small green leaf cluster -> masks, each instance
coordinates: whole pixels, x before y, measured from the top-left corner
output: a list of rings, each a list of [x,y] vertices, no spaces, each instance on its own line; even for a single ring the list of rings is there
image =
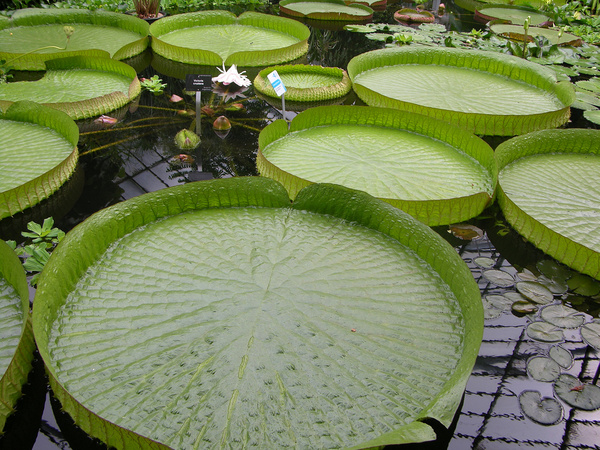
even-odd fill
[[[162,83],[162,79],[157,75],[155,75],[150,78],[141,80],[141,87],[146,90],[150,91],[156,95],[161,95],[164,91],[164,90],[167,85],[166,83]]]
[[[50,217],[44,220],[42,225],[34,222],[29,222],[27,226],[29,232],[22,232],[21,235],[29,240],[28,244],[18,247],[15,241],[7,241],[7,243],[17,254],[23,261],[23,266],[32,276],[30,280],[31,286],[36,286],[39,276],[50,257],[50,253],[59,242],[64,238],[65,234],[62,230],[54,227],[54,219]]]

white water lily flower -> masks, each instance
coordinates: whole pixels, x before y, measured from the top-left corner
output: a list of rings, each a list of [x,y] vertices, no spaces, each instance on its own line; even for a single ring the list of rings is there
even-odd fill
[[[225,64],[223,64],[223,69],[216,67],[221,73],[217,77],[213,77],[212,81],[216,83],[221,83],[225,85],[235,84],[241,87],[249,87],[252,83],[245,74],[244,76],[245,70],[238,74],[237,68],[235,64],[231,66],[227,71],[225,68]]]

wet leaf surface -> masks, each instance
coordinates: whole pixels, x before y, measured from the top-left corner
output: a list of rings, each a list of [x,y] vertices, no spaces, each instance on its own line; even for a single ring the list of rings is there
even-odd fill
[[[563,410],[561,404],[553,398],[549,397],[542,398],[540,392],[536,391],[523,391],[519,397],[519,403],[524,414],[530,419],[542,425],[552,425],[558,423],[561,419]]]
[[[537,381],[548,382],[556,380],[561,375],[561,368],[559,364],[551,358],[542,356],[536,356],[528,360],[527,369],[528,374]]]
[[[553,301],[553,295],[551,291],[546,287],[540,283],[536,282],[525,281],[521,281],[516,284],[516,288],[523,296],[532,301],[539,304],[547,304]]]
[[[571,367],[573,363],[573,357],[572,353],[568,350],[559,345],[554,345],[556,346],[551,347],[549,351],[549,356],[560,365],[563,369],[567,369]]]
[[[490,269],[483,272],[483,277],[489,281],[497,286],[502,287],[512,287],[515,283],[513,276],[508,273],[501,270],[494,269]]]
[[[573,309],[562,304],[557,304],[555,305],[548,305],[542,309],[540,315],[543,320],[555,326],[563,328],[577,328],[585,322],[585,317],[580,313]]]
[[[600,321],[597,319],[592,322],[586,324],[581,327],[581,335],[583,340],[589,345],[594,348],[598,351],[600,351]]]
[[[527,326],[526,332],[528,336],[533,339],[544,342],[559,342],[563,340],[563,332],[559,329],[552,325],[546,322],[534,322]]]
[[[569,374],[562,374],[555,383],[554,388],[556,395],[562,400],[571,406],[588,411],[596,410],[600,408],[600,387],[594,385],[581,383],[579,379]]]

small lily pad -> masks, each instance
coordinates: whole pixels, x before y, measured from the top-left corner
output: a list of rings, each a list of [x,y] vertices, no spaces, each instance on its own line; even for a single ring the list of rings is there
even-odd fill
[[[562,328],[579,328],[585,321],[584,316],[573,309],[562,304],[558,304],[554,305],[548,305],[542,309],[540,315],[543,320],[555,326]]]
[[[568,281],[568,285],[571,291],[576,294],[586,296],[592,296],[597,295],[600,291],[600,282],[586,275],[579,273],[574,273],[572,277]]]
[[[463,240],[475,240],[480,239],[484,235],[483,230],[473,225],[467,224],[453,224],[449,226],[450,232],[456,237]]]
[[[576,86],[586,90],[589,91],[596,93],[600,93],[600,78],[596,77],[588,80],[581,80],[576,82],[575,84]]]
[[[584,324],[581,328],[581,335],[584,342],[600,352],[600,320],[595,320],[591,322]]]
[[[511,301],[502,295],[488,295],[483,298],[484,314],[484,319],[492,319],[498,317],[511,306]]]
[[[566,293],[568,291],[568,287],[567,282],[562,280],[549,278],[543,275],[537,278],[537,281],[547,287],[554,295],[558,295]],[[528,280],[531,281],[536,281],[534,280]]]
[[[547,304],[553,301],[553,295],[551,291],[545,286],[538,282],[524,281],[516,283],[516,288],[523,296],[532,301],[539,304]]]
[[[504,271],[495,269],[491,269],[483,272],[482,274],[485,279],[499,287],[510,287],[514,285],[515,281],[512,275]]]
[[[585,119],[595,124],[600,125],[600,110],[588,110],[583,112],[583,115]]]
[[[562,405],[555,399],[551,397],[546,397],[542,398],[540,392],[536,391],[523,391],[519,396],[519,403],[525,416],[537,423],[544,425],[552,425],[557,423],[561,420],[563,412]]]
[[[537,312],[539,306],[535,304],[528,301],[516,301],[512,304],[511,308],[513,312],[518,315],[529,314]]]
[[[534,322],[528,325],[526,329],[527,335],[532,339],[544,342],[559,342],[563,340],[563,331],[549,323],[545,322],[537,321],[539,322]]]
[[[536,265],[537,269],[544,275],[549,278],[559,280],[565,281],[572,275],[573,271],[566,266],[555,261],[551,259],[544,259],[546,260],[539,261]]]
[[[556,346],[551,347],[549,351],[549,356],[555,361],[564,369],[567,369],[571,367],[573,363],[573,357],[572,353],[568,350],[559,345],[554,345]]]
[[[561,367],[556,361],[551,358],[543,356],[536,356],[529,359],[527,365],[527,371],[529,375],[537,381],[550,382],[555,380],[561,375]]]
[[[530,271],[526,269],[522,270],[524,271],[518,273],[517,276],[520,281],[537,281],[538,277]]]
[[[595,410],[600,408],[600,387],[582,382],[577,378],[569,374],[562,374],[554,384],[554,390],[557,396],[566,403],[573,407],[589,411]]]
[[[478,257],[473,260],[473,261],[475,265],[484,269],[490,269],[494,266],[496,262],[491,258],[485,257]]]

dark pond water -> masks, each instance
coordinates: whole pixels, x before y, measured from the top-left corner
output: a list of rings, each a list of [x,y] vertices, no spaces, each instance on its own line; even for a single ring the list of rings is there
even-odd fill
[[[195,122],[195,118],[179,115],[178,110],[195,109],[195,98],[185,94],[183,74],[187,68],[157,58],[148,52],[130,62],[145,79],[158,74],[167,85],[164,94],[156,96],[146,90],[134,105],[109,115],[120,119],[117,125],[100,125],[91,121],[80,124],[80,166],[75,176],[61,191],[28,213],[0,222],[0,238],[16,239],[29,220],[41,222],[44,217],[54,216],[58,227],[67,231],[93,213],[108,206],[144,193],[197,180],[249,175],[256,175],[255,161],[259,131],[271,121],[283,116],[280,105],[268,103],[255,95],[252,88],[237,94],[203,93],[202,105],[211,116],[201,118],[201,145],[184,157],[174,142],[175,133]],[[532,317],[520,317],[498,307],[489,309],[484,338],[476,365],[468,383],[463,403],[450,432],[441,432],[438,442],[416,448],[483,449],[525,448],[530,449],[600,449],[600,410],[588,412],[573,408],[564,403],[561,419],[553,425],[540,425],[524,415],[519,405],[519,395],[526,390],[539,391],[543,397],[553,397],[552,384],[535,380],[527,372],[527,362],[532,356],[545,355],[553,345],[530,339],[524,331]],[[525,242],[507,225],[500,211],[493,206],[480,217],[468,222],[484,231],[481,238],[470,241],[455,238],[445,226],[436,230],[453,245],[471,269],[484,297],[515,292],[515,287],[499,287],[483,276],[482,261],[513,276],[527,268],[537,275],[539,262],[550,259]],[[97,445],[74,427],[51,399],[39,360],[17,414],[8,422],[6,436],[0,440],[0,448],[48,450],[77,448],[90,449]],[[355,33],[313,28],[306,62],[345,68],[352,56],[382,45]],[[598,352],[583,343],[577,331],[567,329],[561,346],[573,355],[573,363],[562,371],[576,376],[581,382],[598,384],[600,365]],[[565,292],[555,298],[585,314],[586,321],[599,316],[600,306],[597,299]],[[453,27],[469,31],[473,25],[469,14],[448,5],[451,15],[445,17]],[[214,133],[212,121],[221,114],[227,116],[234,126],[226,136]],[[400,5],[396,4],[376,16],[375,21],[392,23],[391,15]],[[575,110],[571,127],[590,127]],[[343,100],[343,104],[362,104],[353,94]],[[169,101],[172,93],[183,97],[185,102],[175,104]],[[285,118],[290,119],[295,115],[289,104]],[[196,68],[192,73],[202,73],[210,68]],[[502,139],[489,139],[494,148]],[[248,70],[248,75],[252,80],[257,70]]]

